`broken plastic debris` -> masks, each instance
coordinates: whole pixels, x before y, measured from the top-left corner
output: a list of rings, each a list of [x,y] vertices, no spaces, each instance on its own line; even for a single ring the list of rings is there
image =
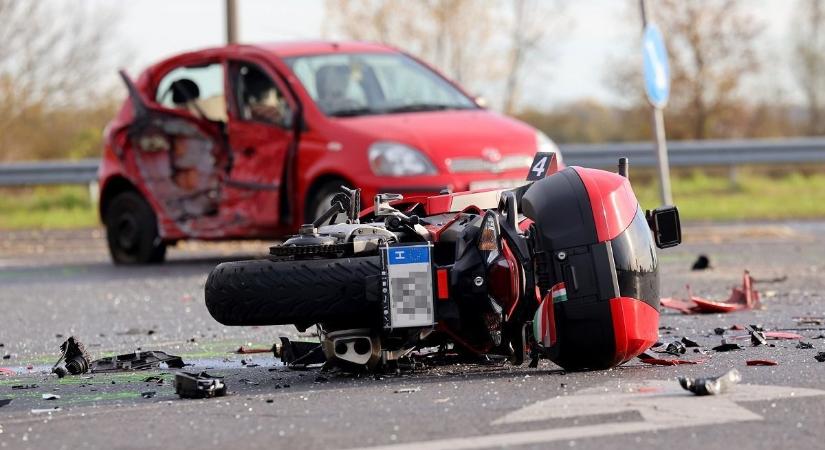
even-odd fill
[[[693,295],[689,285],[686,286],[688,293],[688,297],[686,300],[674,298],[661,298],[661,305],[668,308],[675,309],[685,314],[708,313],[724,313],[741,310],[750,309],[757,309],[761,307],[759,299],[759,293],[752,286],[753,280],[748,271],[746,270],[743,275],[742,287],[735,287],[727,300],[723,301],[713,301]]]
[[[820,352],[815,356],[814,357],[815,359],[820,362],[825,362],[825,352]]]
[[[418,392],[422,389],[419,387],[416,387],[412,388],[400,388],[395,390],[394,393],[411,393]]]
[[[772,360],[768,360],[762,359],[760,360],[747,360],[746,363],[747,366],[774,366],[778,365],[778,362]]]
[[[56,400],[62,398],[58,395],[49,393],[46,393],[41,396],[43,400]]]
[[[160,351],[144,351],[98,359],[91,363],[91,372],[96,373],[102,373],[117,372],[137,370],[145,370],[155,368],[161,368],[164,363],[169,368],[181,368],[185,366],[182,360],[179,356],[170,355]]]
[[[17,374],[14,370],[0,367],[0,374],[2,374],[8,376],[13,376]]]
[[[812,349],[814,348],[813,344],[800,341],[796,346],[797,349]]]
[[[644,363],[654,365],[670,366],[688,364],[699,364],[705,361],[703,360],[696,360],[674,359],[666,359],[656,358],[646,353],[643,353],[637,357]]]
[[[309,365],[316,364],[322,364],[326,362],[326,358],[323,352],[321,344],[316,342],[292,341],[285,337],[280,337],[281,346],[278,350],[277,355],[289,368],[304,368]]]
[[[13,399],[0,399],[0,407],[2,407],[7,405],[11,403]]]
[[[32,414],[50,414],[54,412],[58,412],[62,410],[61,407],[52,407],[54,408],[33,409],[31,411]]]
[[[156,396],[156,391],[147,391],[141,393],[142,398],[146,399],[150,399]]]
[[[10,387],[14,390],[24,390],[37,388],[40,387],[36,384],[27,384],[23,385],[15,385]]]
[[[685,347],[689,348],[700,347],[700,346],[697,342],[690,339],[686,337],[682,337],[681,342]]]
[[[753,346],[767,345],[767,342],[765,333],[753,325],[749,325],[745,327],[748,332],[750,336],[751,342]]]
[[[60,347],[62,353],[59,359],[52,367],[51,372],[57,374],[60,379],[68,374],[77,375],[87,372],[89,369],[89,362],[91,359],[82,343],[76,340],[74,336],[70,336],[67,340],[62,343]]]
[[[721,345],[712,348],[712,350],[719,352],[724,352],[736,350],[741,350],[744,348],[734,343],[727,342],[723,340]]]
[[[664,353],[671,354],[677,356],[681,355],[687,352],[684,344],[678,341],[675,341],[668,344],[664,351],[658,351],[658,353]]]
[[[179,372],[175,374],[175,392],[182,398],[207,398],[223,396],[226,392],[226,386],[223,381],[223,377],[212,376],[204,372],[198,374],[194,373]]]
[[[699,396],[710,395],[718,395],[725,392],[741,381],[741,375],[736,369],[732,369],[719,377],[696,378],[678,377],[678,381],[683,388]]]
[[[709,259],[705,254],[700,254],[697,258],[690,269],[696,271],[701,270],[705,270],[711,268]]]
[[[797,325],[822,325],[825,321],[825,317],[820,317],[805,316],[801,317],[794,317],[793,319]]]

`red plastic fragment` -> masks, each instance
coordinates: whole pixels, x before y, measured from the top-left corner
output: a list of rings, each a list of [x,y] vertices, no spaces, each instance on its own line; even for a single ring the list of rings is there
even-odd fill
[[[236,352],[238,354],[244,354],[267,353],[272,353],[274,349],[270,348],[250,348],[242,346],[241,345]]]
[[[778,362],[771,360],[750,360],[746,361],[746,366],[774,366],[778,365]]]
[[[665,359],[657,358],[645,353],[643,353],[637,357],[641,360],[640,361],[646,364],[666,366],[671,366],[689,364],[700,364],[704,362],[704,359],[700,360],[671,359]]]
[[[660,302],[662,306],[680,311],[684,314],[711,313],[726,313],[740,310],[761,308],[761,304],[759,300],[759,293],[752,286],[753,280],[748,271],[746,270],[743,275],[742,287],[734,287],[728,300],[722,301],[715,301],[695,296],[692,293],[689,285],[686,286],[688,293],[688,299],[686,300],[671,298],[662,298]]]
[[[11,376],[17,375],[17,373],[13,370],[5,368],[0,367],[0,374]]]
[[[795,333],[789,332],[773,331],[769,331],[764,333],[767,339],[788,340],[803,339],[803,336]]]

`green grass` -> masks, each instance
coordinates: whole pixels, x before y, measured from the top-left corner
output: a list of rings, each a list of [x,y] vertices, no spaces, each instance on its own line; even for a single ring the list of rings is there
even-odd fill
[[[16,189],[0,189],[0,229],[71,229],[97,226],[99,222],[96,210],[90,199],[88,188],[84,186],[43,186],[34,188]]]
[[[825,218],[825,174],[817,174],[805,175],[795,172],[773,177],[762,174],[749,174],[744,171],[740,173],[737,184],[731,183],[729,178],[721,176],[709,176],[702,172],[697,171],[690,174],[675,177],[672,182],[674,203],[678,206],[681,218],[688,221],[703,221],[801,219]],[[658,183],[634,183],[634,189],[643,207],[652,208],[659,204]]]
[[[825,173],[813,173],[805,174],[795,171],[777,175],[752,172],[742,168],[736,184],[732,184],[728,177],[721,175],[710,175],[702,171],[675,174],[672,181],[674,201],[679,208],[682,219],[689,221],[714,221],[756,219],[760,220],[825,218]],[[58,186],[20,189],[0,189],[0,229],[67,229],[99,226],[95,205],[91,203],[87,188],[80,186]],[[659,205],[657,184],[651,181],[650,173],[640,171],[631,173],[635,191],[643,207],[651,208]]]

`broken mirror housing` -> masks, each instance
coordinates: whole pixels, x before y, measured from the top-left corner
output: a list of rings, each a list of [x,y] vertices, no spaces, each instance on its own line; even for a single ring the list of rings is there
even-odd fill
[[[663,249],[678,246],[681,242],[681,227],[678,209],[674,206],[669,205],[646,211],[646,217],[649,225],[654,235],[655,242],[658,248]]]
[[[208,398],[223,396],[226,394],[226,386],[222,377],[211,376],[205,372],[196,373],[178,372],[175,375],[174,385],[176,394],[183,398],[193,398],[197,399]]]

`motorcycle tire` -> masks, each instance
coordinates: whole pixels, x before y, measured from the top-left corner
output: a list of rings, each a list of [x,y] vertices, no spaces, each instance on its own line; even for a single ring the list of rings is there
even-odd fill
[[[318,323],[360,323],[380,321],[381,306],[378,283],[374,283],[381,271],[380,256],[368,257],[286,261],[252,260],[222,263],[212,270],[205,285],[205,301],[210,314],[219,322],[225,325],[253,326],[294,324],[302,328]]]

